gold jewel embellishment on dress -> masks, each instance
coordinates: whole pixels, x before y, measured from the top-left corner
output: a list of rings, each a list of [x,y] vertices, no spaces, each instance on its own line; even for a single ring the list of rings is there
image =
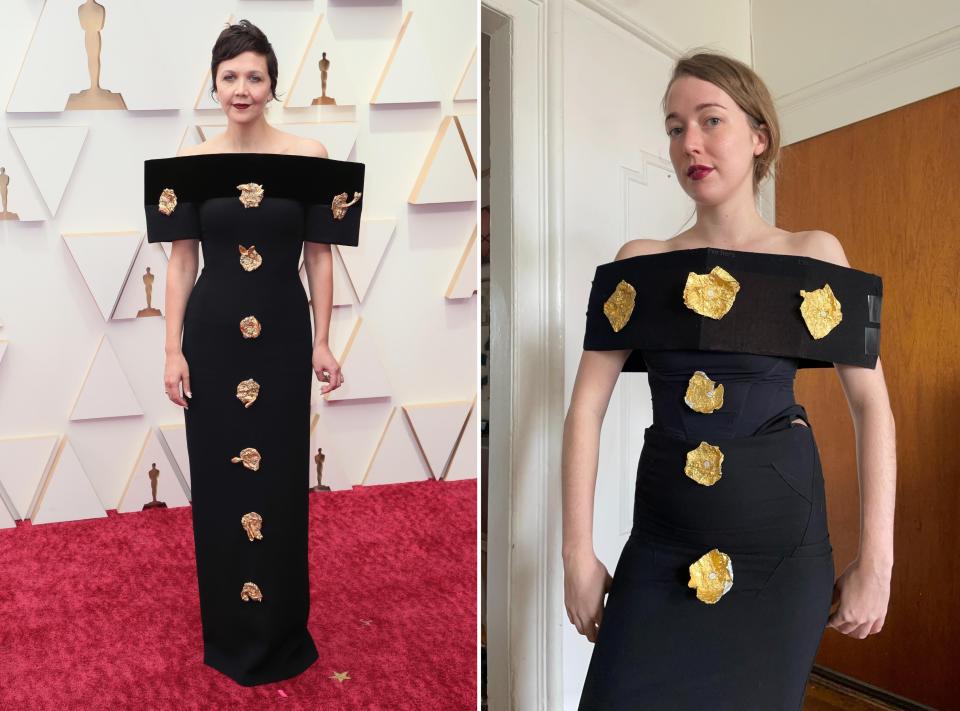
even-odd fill
[[[716,483],[722,476],[722,464],[724,456],[719,447],[701,441],[700,445],[695,449],[687,452],[684,473],[693,480],[705,486],[710,486]]]
[[[250,182],[236,186],[241,192],[239,198],[245,208],[254,207],[259,206],[264,194],[262,185]]]
[[[683,293],[684,302],[686,306],[701,315],[716,319],[722,318],[733,305],[737,293],[740,289],[740,284],[731,274],[719,266],[715,266],[709,274],[697,274],[693,272],[689,272]]]
[[[260,386],[254,379],[248,379],[240,382],[237,386],[236,397],[243,402],[245,408],[249,408],[258,397]]]
[[[690,579],[688,583],[688,587],[697,589],[696,595],[698,599],[708,604],[715,604],[733,586],[733,576],[732,561],[728,555],[714,548],[689,566]]]
[[[239,244],[240,259],[240,263],[243,269],[250,272],[258,268],[262,263],[262,256],[255,250],[255,245],[251,245],[248,249]]]
[[[260,453],[254,448],[244,448],[239,455],[232,458],[231,463],[242,463],[244,467],[256,471],[259,469],[261,458]]]
[[[697,370],[690,378],[684,398],[684,402],[694,411],[702,413],[711,413],[723,405],[724,385],[713,382],[703,371]]]
[[[363,194],[360,192],[355,192],[352,201],[348,202],[348,193],[344,192],[335,196],[332,203],[331,207],[333,214],[333,218],[337,220],[342,220],[345,216],[348,208],[356,203]]]
[[[244,338],[257,338],[261,332],[261,326],[259,321],[253,316],[248,316],[241,320],[240,327],[241,332]]]
[[[619,332],[627,323],[634,310],[636,291],[632,285],[621,279],[613,293],[604,303],[603,310],[615,332]]]
[[[177,203],[177,198],[173,189],[169,188],[165,188],[160,195],[158,206],[159,211],[165,215],[169,216],[175,210]]]
[[[800,290],[800,294],[804,299],[800,307],[801,314],[812,336],[816,339],[822,338],[841,322],[842,318],[841,304],[835,296],[829,284],[825,284],[822,288],[812,291]]]
[[[260,602],[262,599],[262,594],[258,586],[252,582],[247,582],[242,585],[241,598],[244,602],[252,600]]]
[[[262,540],[263,536],[261,532],[262,520],[261,515],[255,512],[248,512],[242,516],[241,523],[248,536],[250,541],[258,540]]]

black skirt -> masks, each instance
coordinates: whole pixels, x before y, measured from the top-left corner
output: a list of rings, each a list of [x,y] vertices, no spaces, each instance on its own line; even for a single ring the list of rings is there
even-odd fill
[[[822,468],[812,428],[790,422],[799,417],[809,424],[804,408],[798,403],[772,417],[753,435],[711,441],[723,451],[722,478],[707,487],[683,475],[687,453],[701,443],[649,428],[645,430],[637,477],[633,527],[616,567],[581,696],[580,711],[655,709],[675,711],[713,709],[774,711],[801,709],[807,680],[828,619],[835,573],[827,526]],[[713,548],[729,555],[733,585],[714,603],[703,602],[692,587],[689,566]]]

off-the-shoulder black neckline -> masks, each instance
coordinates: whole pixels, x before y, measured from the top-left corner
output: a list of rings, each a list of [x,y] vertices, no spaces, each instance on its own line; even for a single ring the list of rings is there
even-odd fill
[[[219,153],[204,153],[149,159],[147,160],[168,160],[183,159],[206,158],[221,158],[225,156],[246,156],[292,158],[312,160],[340,162],[349,162],[327,157],[311,156],[296,154],[272,153],[240,152],[221,152]]]
[[[624,264],[637,260],[664,256],[672,254],[698,252],[712,252],[727,255],[737,255],[742,254],[754,256],[773,257],[788,259],[808,260],[834,267],[856,271],[860,270],[813,257],[805,255],[797,255],[749,251],[745,250],[731,250],[713,247],[699,247],[697,248],[690,248],[670,250],[648,254],[637,255],[605,263],[599,266],[608,266]]]

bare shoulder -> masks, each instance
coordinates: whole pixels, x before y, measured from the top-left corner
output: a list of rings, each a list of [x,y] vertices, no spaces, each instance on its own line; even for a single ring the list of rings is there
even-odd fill
[[[296,155],[325,158],[329,158],[328,152],[325,146],[322,142],[313,139],[302,137],[296,137],[291,148],[290,152]]]
[[[629,241],[622,245],[617,254],[614,261],[639,256],[660,253],[666,251],[664,241],[662,240],[643,238],[637,238]]]
[[[845,267],[851,267],[841,244],[837,237],[828,232],[820,230],[811,230],[799,234],[802,242],[803,255]]]

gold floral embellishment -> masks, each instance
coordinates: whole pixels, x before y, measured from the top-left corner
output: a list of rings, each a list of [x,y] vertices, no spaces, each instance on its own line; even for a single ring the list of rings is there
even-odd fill
[[[690,378],[684,398],[684,402],[694,411],[702,413],[711,413],[723,405],[724,385],[713,382],[703,371],[697,370]]]
[[[175,210],[177,203],[177,198],[173,189],[169,188],[165,188],[162,192],[159,199],[158,206],[159,211],[165,215],[169,216]]]
[[[804,299],[800,307],[801,314],[812,336],[816,339],[822,338],[841,322],[842,318],[841,304],[835,296],[829,284],[825,284],[822,288],[812,291],[800,290],[800,294]]]
[[[632,285],[621,279],[613,293],[604,303],[603,310],[614,331],[618,332],[625,326],[633,312],[635,305],[636,290]]]
[[[720,266],[716,266],[707,274],[699,274],[689,272],[683,293],[684,304],[692,310],[701,315],[716,319],[722,318],[731,308],[740,289],[740,284],[732,275]]]
[[[264,191],[262,185],[250,182],[236,186],[241,192],[239,199],[245,208],[254,207],[258,207],[264,195]]]
[[[690,579],[687,587],[696,588],[696,595],[698,599],[708,604],[715,604],[733,586],[733,576],[732,561],[728,555],[714,548],[689,566]]]
[[[256,471],[259,469],[261,458],[260,453],[254,448],[244,448],[239,455],[232,458],[231,463],[242,463],[244,467]]]
[[[347,202],[349,198],[348,193],[345,192],[334,196],[331,207],[334,219],[341,220],[345,217],[348,208],[358,202],[363,193],[354,191],[354,198],[349,202]]]
[[[716,483],[722,476],[721,468],[724,456],[720,448],[702,441],[697,448],[688,452],[686,456],[686,464],[684,470],[685,475],[702,485],[710,486]]]

